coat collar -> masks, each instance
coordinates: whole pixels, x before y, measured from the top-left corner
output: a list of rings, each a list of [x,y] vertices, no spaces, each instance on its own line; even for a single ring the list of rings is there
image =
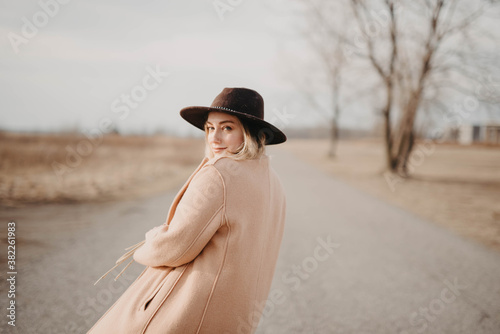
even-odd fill
[[[205,156],[199,165],[191,175],[177,194],[169,210],[167,219],[165,223],[167,225],[168,225],[173,217],[174,214],[177,206],[182,197],[190,183],[193,178],[197,173],[197,172],[210,160],[206,157]]]
[[[175,197],[171,206],[170,207],[165,225],[169,225],[171,221],[176,210],[177,206],[184,194],[190,183],[193,178],[202,167],[207,164],[214,164],[218,160],[224,158],[224,156],[220,156],[209,159],[205,156],[199,165],[191,175],[180,190]],[[269,158],[267,155],[264,155],[260,158],[265,160],[269,164]]]

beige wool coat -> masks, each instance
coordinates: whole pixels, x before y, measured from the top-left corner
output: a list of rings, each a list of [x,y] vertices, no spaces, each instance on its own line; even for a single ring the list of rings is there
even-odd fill
[[[133,256],[135,261],[147,266],[135,281],[88,332],[92,334],[110,334],[169,333],[173,334],[206,333],[220,334],[253,333],[256,329],[268,296],[274,273],[284,229],[286,204],[285,194],[277,174],[270,165],[270,159],[266,154],[260,159],[238,161],[227,157],[205,158],[192,174],[176,196],[171,206],[165,223],[147,232],[144,245],[137,249]]]

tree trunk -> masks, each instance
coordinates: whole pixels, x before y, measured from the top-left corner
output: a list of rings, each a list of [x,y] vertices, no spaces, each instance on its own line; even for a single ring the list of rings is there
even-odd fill
[[[407,177],[411,171],[408,170],[408,167],[409,159],[411,155],[413,148],[415,140],[415,133],[413,129],[412,130],[409,134],[409,138],[407,140],[408,144],[408,148],[405,152],[405,154],[402,158],[402,164],[401,168],[402,174],[406,176]]]
[[[396,167],[395,160],[393,157],[393,142],[390,115],[392,100],[392,82],[386,82],[387,91],[386,104],[382,112],[384,119],[384,134],[386,157],[386,161],[387,167],[390,172],[395,172]]]
[[[333,114],[331,123],[330,136],[330,146],[328,156],[331,158],[335,157],[337,149],[339,135],[338,130],[338,120],[340,112],[339,92],[340,82],[340,71],[338,67],[333,73],[332,98],[333,110]]]
[[[338,126],[336,117],[334,116],[332,119],[331,123],[330,136],[330,144],[328,154],[329,157],[332,158],[336,156],[337,147],[338,143]]]
[[[406,106],[399,128],[400,132],[398,138],[396,150],[397,150],[396,159],[396,171],[403,177],[408,177],[408,161],[412,151],[414,142],[414,125],[416,114],[421,96],[421,89],[411,96],[409,103]]]

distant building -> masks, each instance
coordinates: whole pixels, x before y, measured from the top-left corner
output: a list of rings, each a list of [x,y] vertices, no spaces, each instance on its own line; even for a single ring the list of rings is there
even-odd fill
[[[500,146],[500,124],[496,124],[498,125],[488,125],[486,126],[485,135],[485,141],[488,143],[499,144]]]
[[[458,141],[461,145],[469,145],[473,143],[484,143],[500,145],[500,124],[493,124],[479,125],[465,124],[457,128],[448,130],[449,139]]]

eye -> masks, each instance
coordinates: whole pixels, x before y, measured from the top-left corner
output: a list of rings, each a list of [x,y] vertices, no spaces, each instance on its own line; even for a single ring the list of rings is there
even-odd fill
[[[231,130],[233,129],[229,126],[225,126],[227,127],[224,127],[224,129],[228,129]]]

